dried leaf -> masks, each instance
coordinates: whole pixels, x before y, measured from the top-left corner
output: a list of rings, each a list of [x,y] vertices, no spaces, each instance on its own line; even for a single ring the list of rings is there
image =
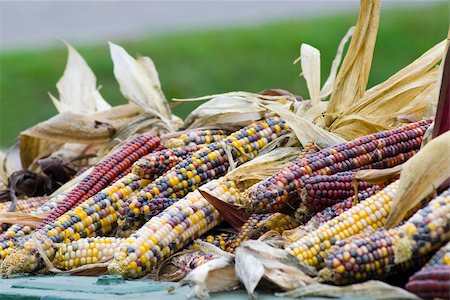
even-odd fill
[[[301,66],[303,75],[306,81],[311,101],[311,105],[316,106],[320,101],[320,51],[313,47],[307,44],[302,44],[300,48]]]
[[[162,98],[162,93],[159,87],[159,82],[154,83],[153,79],[155,78],[154,74],[150,75],[153,71],[149,71],[149,61],[145,59],[144,63],[145,67],[128,54],[123,48],[112,43],[109,43],[110,47],[111,55],[114,65],[114,74],[120,86],[120,90],[124,97],[140,106],[143,110],[152,115],[159,117],[169,128],[173,130],[170,120],[171,118],[171,114],[170,109],[165,98]]]
[[[36,228],[41,225],[42,221],[43,222],[47,216],[46,214],[42,214],[38,215],[30,213],[5,212],[0,212],[0,224],[4,223],[5,224],[16,224],[21,225],[28,226],[32,228]]]
[[[239,288],[240,283],[236,277],[234,263],[234,259],[229,257],[221,257],[210,261],[198,267],[191,272],[180,282],[180,286],[187,285],[191,286],[187,297],[191,297],[195,296],[200,299],[207,298],[210,292],[216,292],[233,290]]]
[[[331,96],[325,120],[327,127],[331,126],[337,115],[341,114],[350,106],[355,103],[364,95],[369,76],[378,28],[381,7],[380,0],[370,0],[368,1],[360,1],[360,7],[358,20],[355,31],[349,46],[347,53],[337,76]]]
[[[381,185],[388,184],[395,180],[399,177],[403,167],[403,165],[399,165],[394,167],[385,169],[372,169],[360,170],[355,173],[353,177],[357,180],[360,180],[368,183],[373,184]]]
[[[276,296],[302,298],[316,297],[337,298],[342,298],[351,297],[357,299],[382,299],[386,300],[390,299],[395,300],[399,299],[410,300],[419,300],[420,298],[413,294],[405,290],[395,286],[393,286],[381,281],[370,280],[366,282],[344,286],[334,286],[325,284],[317,283],[302,287],[283,293],[277,293]]]
[[[296,135],[300,142],[305,145],[311,141],[315,141],[315,142],[319,148],[324,148],[346,142],[344,139],[313,124],[309,122],[300,116],[293,113],[280,105],[271,104],[271,105],[266,106],[280,116],[290,127]]]
[[[277,148],[266,154],[260,155],[230,172],[226,176],[227,179],[233,181],[237,186],[242,191],[272,175],[276,172],[296,159],[302,148],[292,147],[280,147],[282,148]]]
[[[397,117],[405,112],[404,108],[410,103],[414,101],[420,94],[425,95],[430,86],[435,85],[438,77],[438,71],[435,67],[437,63],[441,60],[444,48],[444,42],[441,42],[428,51],[412,63],[398,72],[382,83],[374,87],[367,91],[363,98],[354,104],[346,108],[339,114],[334,115],[336,119],[328,129],[337,134],[349,140],[357,137],[392,128],[397,122]],[[422,110],[415,109],[415,113],[419,118],[423,118],[425,114],[429,114],[428,109],[423,106]],[[438,98],[432,98],[424,100],[432,106],[436,102]],[[434,93],[428,93],[431,97]],[[411,107],[407,109],[411,111]]]
[[[96,78],[94,74],[80,54],[69,44],[65,42],[68,49],[68,57],[66,67],[63,75],[57,83],[57,87],[59,94],[59,100],[50,94],[52,100],[59,113],[70,112],[85,114],[108,109],[111,107],[102,97],[99,92],[96,85]]]
[[[26,168],[32,164],[34,160],[38,159],[47,155],[60,148],[65,143],[77,143],[86,144],[107,142],[111,136],[110,127],[101,125],[97,127],[95,121],[91,117],[70,112],[66,112],[57,115],[46,121],[39,123],[33,127],[26,130],[20,134],[20,154],[23,167]]]
[[[2,150],[1,152],[0,159],[0,168],[1,180],[6,187],[9,183],[9,178],[14,172],[19,171],[23,169],[21,160],[20,155],[20,150],[19,146],[16,142],[5,154]]]
[[[261,241],[250,240],[244,242],[237,248],[235,258],[235,264],[236,276],[244,285],[249,295],[255,299],[255,289],[263,278],[283,290],[288,290],[313,283],[315,280],[306,274],[305,271],[315,274],[316,272],[311,269],[301,266],[296,258],[283,249],[274,248]]]
[[[220,96],[214,98],[207,102],[201,105],[189,114],[185,121],[184,128],[192,128],[212,126],[219,124],[222,126],[245,126],[257,120],[262,119],[266,111],[263,107],[256,102],[247,99],[243,97],[235,96],[226,96],[224,97]]]
[[[391,207],[392,207],[385,224],[385,228],[391,228],[399,224],[403,219],[406,213],[415,206],[423,199],[437,188],[450,177],[450,157],[448,154],[450,151],[450,131],[447,132],[435,138],[428,143],[413,157],[404,164],[400,177],[399,189],[394,198]],[[418,176],[418,174],[422,174],[427,169],[427,176]]]

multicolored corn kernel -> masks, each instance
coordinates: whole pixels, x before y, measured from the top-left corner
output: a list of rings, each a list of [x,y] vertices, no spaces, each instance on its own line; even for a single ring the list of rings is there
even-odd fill
[[[271,213],[267,214],[252,214],[244,225],[240,229],[235,238],[229,241],[225,249],[227,252],[234,253],[237,248],[243,242],[249,239],[256,239],[268,231],[273,230],[281,233],[286,230],[292,229],[298,226],[298,222],[291,216],[279,213]]]
[[[85,238],[66,243],[61,243],[56,245],[56,254],[52,262],[57,269],[70,270],[85,265],[108,261],[113,258],[114,253],[123,239],[111,237],[97,237],[93,238]]]
[[[191,131],[181,135],[177,138],[173,138],[168,140],[166,144],[167,148],[174,148],[182,146],[186,146],[199,145],[209,144],[220,141],[226,138],[231,132],[224,130],[198,130],[196,131]]]
[[[430,201],[427,206],[419,210],[409,219],[401,225],[393,229],[376,231],[358,239],[349,241],[344,241],[337,245],[337,250],[331,252],[325,262],[326,268],[320,271],[319,275],[323,281],[330,281],[337,284],[344,284],[376,278],[382,279],[397,271],[420,265],[417,261],[425,259],[450,240],[450,189]]]
[[[327,222],[321,225],[315,230],[303,236],[298,240],[286,247],[287,251],[298,258],[302,262],[319,269],[324,267],[324,262],[328,255],[327,251],[339,241],[360,233],[370,228],[374,229],[382,227],[391,208],[392,199],[398,189],[398,180],[376,194],[366,199]]]
[[[212,244],[217,247],[225,251],[226,249],[227,244],[232,240],[236,238],[236,233],[232,232],[228,232],[224,233],[216,234],[204,236],[199,238],[199,240]],[[196,241],[194,241],[192,245],[192,249],[197,250],[199,249],[199,246],[196,239]]]
[[[132,168],[132,172],[142,178],[154,180],[190,156],[202,147],[198,145],[194,145],[192,146],[185,146],[172,149],[166,149],[158,151],[155,151],[141,158],[133,164]]]
[[[421,298],[426,299],[450,299],[450,265],[433,265],[431,266],[427,266],[420,270],[410,277],[408,282],[404,288],[408,291],[415,294]]]
[[[132,224],[144,224],[150,215],[145,212],[152,212],[149,203],[153,198],[181,198],[190,192],[213,179],[223,176],[229,169],[231,157],[237,165],[241,164],[255,157],[264,146],[274,139],[291,131],[287,125],[281,118],[273,117],[255,123],[235,132],[222,141],[217,143],[206,145],[196,152],[190,157],[186,159],[157,179],[139,193],[136,197],[132,197],[120,210],[120,218],[123,223]]]
[[[114,256],[113,262],[109,265],[108,269],[111,274],[119,274],[127,278],[137,278],[146,275],[151,269],[159,264],[165,259],[188,244],[191,240],[199,237],[217,225],[221,220],[218,212],[207,200],[203,198],[198,190],[192,192],[172,205],[156,216],[153,217],[138,230],[123,242]],[[219,180],[214,180],[207,185],[212,189],[220,184]]]
[[[353,171],[372,168],[377,169],[392,167],[405,162],[419,150],[425,132],[432,122],[430,118],[398,128],[362,137],[352,141],[324,149],[295,161],[255,187],[249,194],[248,210],[254,213],[278,212],[288,203],[295,207],[300,198],[300,194],[305,185],[305,180],[314,175],[330,175],[346,171]]]
[[[326,208],[331,206],[347,198],[354,196],[356,187],[358,191],[364,191],[372,186],[374,186],[363,181],[357,181],[356,186],[353,184],[355,172],[343,172],[332,175],[319,175],[313,176],[305,180],[301,195],[301,202],[300,207],[305,208],[302,219],[302,221],[308,220],[310,217]]]
[[[48,201],[49,201],[49,197],[29,197],[31,198],[21,199],[17,200],[16,207],[14,211],[17,212],[27,213],[32,212],[37,208],[41,206]],[[11,201],[6,201],[8,202],[4,202],[0,203],[0,212],[7,212],[11,206]]]

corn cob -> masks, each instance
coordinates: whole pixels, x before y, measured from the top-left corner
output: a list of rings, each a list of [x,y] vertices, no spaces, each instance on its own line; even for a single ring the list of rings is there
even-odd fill
[[[43,223],[40,228],[50,223],[74,207],[93,196],[105,188],[121,173],[129,168],[136,160],[152,151],[160,145],[160,139],[150,134],[145,134],[136,137],[127,142],[113,153],[104,159],[98,164],[94,168],[79,184],[68,193],[63,201],[58,202],[57,206]]]
[[[410,277],[408,282],[406,285],[406,289],[422,298],[450,298],[450,242],[449,242],[438,251],[422,269]]]
[[[62,243],[57,245],[57,249],[55,257],[53,261],[54,266],[59,269],[70,270],[84,265],[107,261],[113,258],[114,253],[123,239],[111,237],[96,237],[94,238],[85,238],[67,243]]]
[[[17,212],[28,213],[33,211],[37,208],[41,206],[48,201],[49,201],[49,197],[31,197],[29,198],[17,200],[15,212]],[[7,212],[11,205],[11,201],[7,201],[7,202],[0,203],[0,212]]]
[[[379,230],[352,241],[343,241],[337,246],[337,250],[330,253],[325,263],[326,268],[320,271],[319,275],[323,281],[331,281],[337,284],[343,284],[375,278],[383,278],[390,274],[409,268],[413,265],[418,265],[417,261],[426,258],[450,240],[450,188],[438,197],[430,201],[427,206],[417,212],[403,224],[395,228],[387,230]]]
[[[304,186],[304,180],[314,175],[331,175],[340,172],[372,168],[377,169],[395,166],[404,162],[412,156],[420,147],[424,133],[431,123],[432,119],[426,119],[403,127],[377,133],[359,138],[353,141],[330,147],[295,161],[255,187],[249,194],[248,209],[254,213],[278,212],[288,202],[296,203]]]
[[[324,261],[327,257],[327,252],[336,242],[357,234],[370,227],[375,229],[383,226],[391,207],[392,198],[398,189],[398,180],[389,185],[378,193],[366,199],[329,221],[323,224],[316,230],[309,233],[287,247],[287,251],[298,258],[302,262],[319,269],[324,266]]]
[[[198,187],[213,179],[223,176],[227,171],[229,166],[231,157],[226,154],[226,150],[230,151],[237,164],[241,164],[257,155],[264,146],[275,138],[285,134],[290,130],[287,124],[280,118],[274,117],[257,122],[238,131],[233,133],[220,143],[213,143],[205,146],[190,157],[182,162],[153,182],[139,193],[136,197],[131,198],[119,211],[122,223],[131,226],[131,224],[144,224],[152,216],[149,201],[156,197],[173,198],[181,198]]]
[[[167,148],[174,148],[184,146],[200,145],[209,144],[225,139],[231,133],[225,130],[199,130],[197,131],[193,131],[183,134],[177,138],[173,138],[168,140],[166,144]]]
[[[171,149],[166,149],[159,151],[155,151],[141,158],[133,164],[132,172],[142,178],[154,180],[188,157],[201,148],[201,146],[196,145],[192,146],[187,146]]]
[[[300,219],[302,221],[309,220],[311,216],[321,211],[327,207],[331,206],[347,198],[354,196],[355,188],[353,184],[354,176],[354,172],[342,172],[332,175],[324,176],[320,175],[314,176],[306,179],[301,194],[301,201],[299,210],[297,210],[297,218],[299,218],[299,213],[301,208],[305,208]],[[367,189],[374,186],[363,181],[358,181],[356,186],[358,191]]]
[[[450,299],[450,265],[434,265],[425,267],[410,277],[409,281],[406,285],[406,290],[415,294],[422,298],[427,299]]]
[[[25,251],[20,251],[19,256],[26,256],[21,258],[26,266],[26,271],[30,272],[39,267],[38,253],[36,251],[32,237],[36,237],[42,240],[45,246],[46,254],[49,259],[53,259],[55,252],[55,243],[68,242],[97,235],[105,235],[111,232],[116,224],[117,218],[117,211],[123,203],[125,199],[149,183],[150,180],[142,179],[131,173],[127,175],[113,184],[60,217],[50,224],[47,225],[30,235],[18,240],[8,240],[0,243],[0,254],[2,259],[8,259],[9,256],[14,256],[15,250],[11,249],[17,242],[17,249],[24,249]],[[18,233],[13,232],[16,236],[20,235],[20,229]]]
[[[147,223],[128,238],[120,246],[118,252],[114,255],[114,259],[108,268],[111,274],[120,274],[127,278],[137,278],[143,276],[166,258],[185,246],[191,240],[197,238],[215,226],[220,222],[219,214],[209,202],[202,197],[198,190],[190,193],[184,198],[178,201],[158,215],[150,219]],[[212,189],[217,181],[213,181],[207,185]]]
[[[265,233],[271,230],[274,230],[281,233],[285,230],[288,230],[296,227],[298,223],[294,218],[284,214],[278,213],[270,213],[268,214],[252,214],[244,225],[240,229],[236,236],[236,238],[229,241],[226,247],[226,252],[234,253],[237,248],[243,242],[249,239],[256,239]]]
[[[227,245],[228,244],[230,240],[234,239],[236,237],[236,233],[232,232],[228,233],[229,232],[225,233],[222,233],[213,235],[209,235],[201,237],[200,240],[204,242],[210,243],[219,248],[223,250],[225,250]],[[192,245],[193,250],[197,250],[199,249],[199,245],[195,240]]]

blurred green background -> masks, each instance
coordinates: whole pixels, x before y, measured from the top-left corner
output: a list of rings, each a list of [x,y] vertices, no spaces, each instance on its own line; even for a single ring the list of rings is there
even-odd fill
[[[304,97],[308,97],[304,80],[299,77],[300,67],[291,63],[299,56],[300,43],[307,43],[321,50],[322,68],[322,81],[326,79],[339,42],[350,26],[356,24],[357,14],[344,14],[329,17],[322,17],[302,21],[288,20],[250,27],[177,33],[130,42],[117,40],[112,41],[121,45],[131,54],[150,56],[154,61],[159,72],[163,89],[168,99],[200,96],[208,94],[240,90],[255,92],[268,88],[283,88]],[[0,54],[1,127],[0,148],[6,148],[14,142],[19,132],[56,114],[56,110],[46,92],[57,95],[55,84],[63,72],[66,61],[66,50],[62,44],[56,49],[26,50]],[[448,4],[439,4],[431,6],[389,10],[382,13],[369,83],[370,87],[381,82],[412,61],[434,45],[446,38],[449,22]],[[86,59],[96,75],[103,97],[113,105],[125,103],[113,75],[108,46],[104,44],[94,45],[73,45]],[[173,112],[183,118],[200,102],[178,105]]]

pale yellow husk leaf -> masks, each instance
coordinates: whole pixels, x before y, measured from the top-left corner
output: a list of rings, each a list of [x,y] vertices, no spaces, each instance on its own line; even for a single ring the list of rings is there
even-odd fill
[[[353,104],[364,95],[368,80],[371,67],[373,52],[375,44],[378,28],[381,6],[380,0],[369,0],[365,1],[360,1],[360,7],[358,21],[348,50],[338,74],[332,91],[325,121],[326,126],[330,126],[336,118],[336,114],[339,115],[343,113],[345,109]]]

